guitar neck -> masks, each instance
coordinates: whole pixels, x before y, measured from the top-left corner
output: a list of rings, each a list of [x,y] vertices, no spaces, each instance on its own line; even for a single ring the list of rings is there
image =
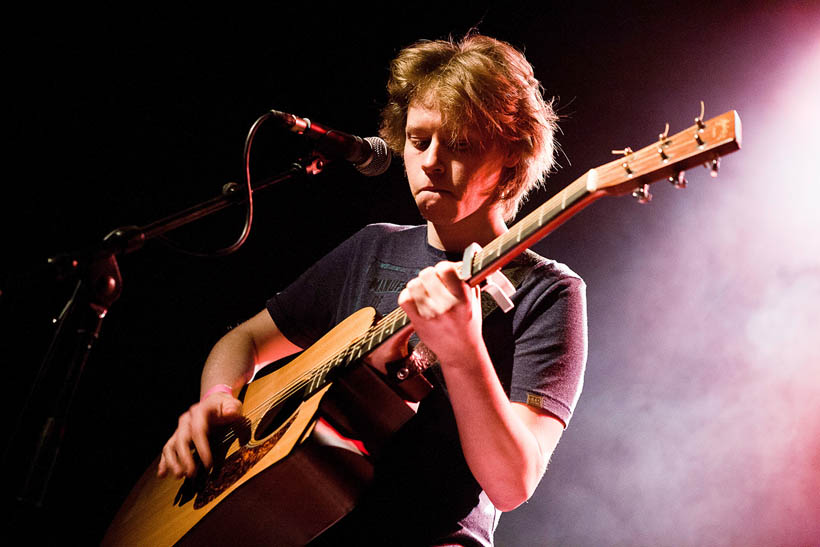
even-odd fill
[[[657,143],[645,147],[635,153],[628,149],[624,156],[589,171],[571,183],[475,255],[471,269],[472,275],[468,281],[471,286],[476,285],[594,201],[606,195],[622,195],[636,190],[645,185],[664,179],[677,180],[678,174],[691,167],[710,161],[717,161],[720,156],[739,149],[741,141],[741,130],[740,119],[736,111],[730,111],[705,122],[699,122],[689,128],[670,137],[661,134]]]
[[[635,152],[625,149],[623,157],[592,169],[571,183],[517,223],[509,230],[491,242],[474,256],[470,269],[472,275],[465,281],[471,286],[479,285],[487,276],[498,270],[595,200],[606,195],[618,196],[633,192],[659,180],[668,179],[674,182],[685,169],[707,162],[713,162],[713,174],[717,173],[717,162],[720,156],[738,150],[741,144],[741,123],[738,113],[733,110],[704,122],[698,117],[694,125],[672,136],[660,135],[658,141]],[[359,360],[375,349],[394,334],[410,324],[409,318],[399,307],[377,322],[359,339],[334,358],[332,366],[345,366]]]
[[[485,278],[511,261],[525,250],[544,237],[588,205],[606,194],[589,185],[589,181],[596,177],[595,170],[591,170],[570,184],[516,224],[509,230],[491,242],[474,256],[471,268],[472,275],[466,282],[471,286],[475,286],[482,282]]]

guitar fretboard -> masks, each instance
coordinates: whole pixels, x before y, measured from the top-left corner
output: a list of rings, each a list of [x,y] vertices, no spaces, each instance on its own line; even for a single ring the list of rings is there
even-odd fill
[[[719,155],[740,149],[741,133],[740,119],[736,111],[729,111],[706,122],[696,119],[696,124],[672,136],[660,135],[658,141],[635,152],[625,148],[622,157],[591,170],[568,185],[476,254],[470,267],[471,277],[466,281],[471,287],[480,284],[486,277],[499,269],[593,201],[605,195],[620,195],[666,177],[672,177],[681,171],[705,161],[717,161]],[[393,335],[411,323],[401,308],[397,308],[378,321],[363,335],[316,369],[310,379],[309,392],[322,387],[331,371],[357,362]]]

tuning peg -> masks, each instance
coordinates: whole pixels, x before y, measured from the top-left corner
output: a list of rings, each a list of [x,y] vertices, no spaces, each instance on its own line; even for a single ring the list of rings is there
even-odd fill
[[[664,132],[659,134],[659,141],[664,144],[668,144],[667,141],[668,133],[669,129],[669,125],[668,121],[665,125],[665,128]]]
[[[615,155],[622,155],[626,158],[634,152],[630,147],[626,147],[621,150],[612,150],[611,153]],[[625,172],[629,179],[633,176],[633,172],[628,162],[629,161],[624,161],[621,165]]]
[[[628,162],[624,161],[621,165],[621,166],[624,170],[628,178],[632,178],[634,173],[630,166]]]
[[[701,106],[700,115],[695,117],[694,121],[698,127],[698,132],[702,132],[706,126],[703,120],[704,120],[705,109],[705,105],[704,101],[700,101]]]
[[[668,139],[669,123],[666,123],[664,133],[659,133],[658,138],[659,139],[657,151],[663,163],[667,163],[669,158],[664,149],[672,142]]]
[[[705,167],[709,169],[712,178],[717,178],[719,170],[720,164],[720,157],[716,155],[711,161],[706,163]]]
[[[670,176],[667,180],[676,188],[681,189],[686,188],[687,182],[685,175],[685,171],[682,170],[677,172],[674,176]]]
[[[652,195],[649,191],[649,184],[644,184],[636,189],[632,194],[632,197],[636,199],[640,204],[645,204],[651,201]]]

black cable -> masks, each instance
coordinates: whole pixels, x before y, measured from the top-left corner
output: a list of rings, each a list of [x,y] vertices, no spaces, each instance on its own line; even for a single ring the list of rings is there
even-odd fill
[[[235,242],[224,248],[208,252],[201,252],[184,249],[165,236],[160,236],[157,238],[170,248],[180,253],[193,256],[209,258],[226,256],[238,250],[246,241],[250,235],[253,218],[253,191],[251,183],[250,166],[250,150],[256,133],[263,122],[274,116],[272,112],[267,112],[258,118],[250,128],[245,140],[243,155],[244,161],[247,195],[247,205],[245,221],[242,233]],[[223,187],[223,194],[227,196],[237,188],[230,182]]]

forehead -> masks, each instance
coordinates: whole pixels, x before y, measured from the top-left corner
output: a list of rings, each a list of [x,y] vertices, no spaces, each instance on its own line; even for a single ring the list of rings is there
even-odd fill
[[[408,106],[406,125],[406,131],[408,134],[412,131],[416,132],[433,133],[443,133],[445,138],[454,141],[463,138],[480,141],[480,137],[479,132],[472,128],[464,125],[459,125],[453,121],[446,119],[437,105],[418,102],[414,101]]]
[[[412,103],[408,108],[406,126],[408,130],[412,129],[419,130],[438,130],[442,125],[442,116],[440,110],[437,108],[416,103]]]

